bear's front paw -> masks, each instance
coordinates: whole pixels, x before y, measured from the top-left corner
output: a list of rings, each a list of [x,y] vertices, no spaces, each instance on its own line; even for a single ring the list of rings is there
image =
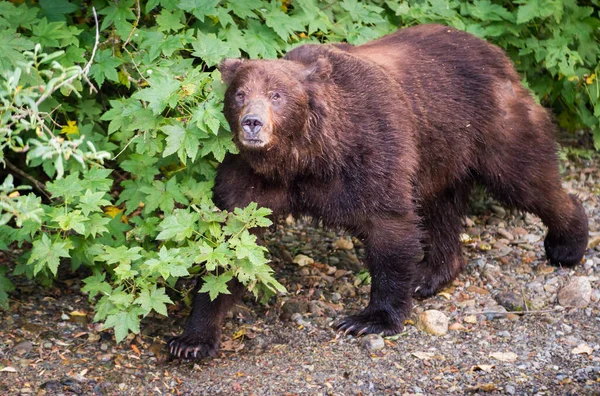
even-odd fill
[[[212,340],[201,339],[191,336],[187,336],[185,333],[180,336],[174,337],[168,341],[167,345],[169,352],[173,357],[188,358],[195,358],[199,359],[211,356],[216,356],[219,347],[218,342],[218,337]]]
[[[338,331],[357,336],[369,334],[380,334],[384,336],[391,336],[399,333],[403,329],[402,321],[398,320],[391,320],[390,314],[384,311],[375,311],[373,312],[363,312],[357,315],[349,316],[334,324],[334,328]]]

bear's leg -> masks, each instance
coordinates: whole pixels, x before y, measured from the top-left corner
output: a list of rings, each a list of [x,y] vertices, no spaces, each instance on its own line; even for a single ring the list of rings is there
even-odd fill
[[[418,298],[425,298],[433,295],[450,282],[459,274],[464,265],[461,252],[460,234],[463,220],[467,210],[468,198],[472,183],[468,182],[463,185],[458,184],[446,190],[435,198],[423,203],[419,211],[423,219],[423,228],[426,233],[424,246],[425,256],[423,260],[416,265],[416,287],[412,295]]]
[[[538,215],[549,230],[544,242],[547,258],[552,265],[573,266],[581,261],[587,249],[588,237],[588,223],[587,216],[580,201],[574,196],[567,193],[561,186],[558,164],[554,144],[544,150],[542,143],[537,146],[528,142],[529,150],[519,150],[519,147],[526,147],[524,143],[514,149],[512,155],[504,159],[497,166],[491,167],[488,160],[488,171],[483,175],[483,183],[496,199],[509,206]]]
[[[196,293],[194,297],[192,311],[187,320],[183,333],[179,336],[171,338],[167,345],[170,353],[174,356],[186,358],[202,358],[215,355],[219,347],[219,341],[221,333],[221,324],[225,314],[229,311],[233,304],[240,300],[245,288],[240,282],[234,279],[228,283],[228,288],[231,294],[220,294],[215,300],[211,301],[208,293],[198,293],[203,283],[200,278],[194,292]]]
[[[402,330],[404,321],[409,314],[412,304],[412,291],[414,287],[415,264],[422,252],[421,243],[421,233],[418,227],[416,215],[411,214],[400,218],[376,219],[369,224],[368,231],[364,233],[367,251],[367,258],[368,266],[371,277],[371,286],[370,301],[367,307],[359,314],[347,317],[335,324],[337,330],[353,335],[372,334],[394,335]]]

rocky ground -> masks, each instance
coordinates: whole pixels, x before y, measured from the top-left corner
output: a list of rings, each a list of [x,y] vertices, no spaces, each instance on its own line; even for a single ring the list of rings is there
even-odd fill
[[[402,335],[384,338],[375,335],[358,339],[334,333],[330,324],[342,315],[358,310],[368,302],[369,285],[364,283],[361,261],[365,254],[360,242],[340,233],[320,230],[303,221],[286,221],[266,238],[280,279],[290,293],[272,300],[266,308],[247,298],[227,318],[219,357],[203,361],[166,361],[165,340],[181,330],[187,308],[173,307],[170,319],[150,318],[143,323],[142,334],[115,346],[111,331],[101,331],[101,326],[92,323],[93,314],[77,278],[63,277],[49,290],[17,278],[10,312],[0,311],[0,394],[12,395],[23,394],[224,394],[270,395],[321,394],[344,395],[391,394],[421,394],[600,395],[600,159],[565,164],[564,187],[580,196],[590,219],[590,247],[582,265],[572,270],[546,266],[543,250],[544,227],[536,217],[507,211],[486,199],[477,196],[462,237],[467,267],[457,280],[437,296],[417,303]]]

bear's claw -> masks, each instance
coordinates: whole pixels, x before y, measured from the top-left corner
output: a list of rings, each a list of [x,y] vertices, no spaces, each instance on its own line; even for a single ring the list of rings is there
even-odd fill
[[[171,356],[185,359],[190,358],[200,359],[211,356],[216,356],[218,349],[218,342],[195,341],[183,335],[181,336],[175,337],[169,340],[167,344],[168,349]]]
[[[384,336],[389,336],[397,334],[401,331],[403,326],[392,322],[385,317],[390,315],[362,313],[361,314],[349,316],[333,324],[333,326],[338,332],[342,332],[346,335],[351,334],[349,335],[359,336],[369,334],[380,334]]]

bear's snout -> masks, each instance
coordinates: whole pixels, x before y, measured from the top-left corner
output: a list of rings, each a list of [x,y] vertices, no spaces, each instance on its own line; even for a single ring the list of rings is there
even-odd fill
[[[261,129],[264,124],[263,120],[259,115],[253,114],[247,114],[242,118],[241,123],[242,128],[246,135],[250,138],[255,138],[258,133]]]

